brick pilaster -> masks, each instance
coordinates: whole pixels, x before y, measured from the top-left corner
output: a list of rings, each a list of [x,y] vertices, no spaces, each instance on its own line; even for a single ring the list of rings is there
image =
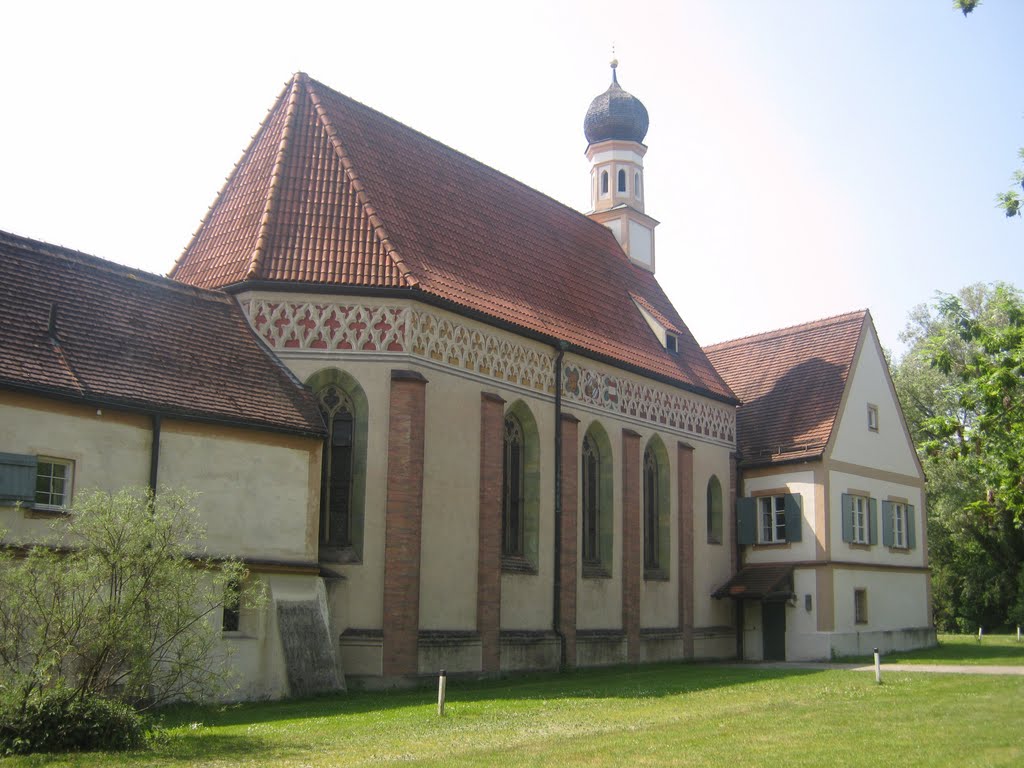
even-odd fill
[[[500,672],[500,622],[503,465],[504,400],[496,394],[484,392],[481,396],[479,519],[477,598],[477,628],[481,642],[482,672]]]
[[[693,619],[694,593],[693,589],[694,573],[694,530],[693,447],[683,442],[679,442],[677,452],[678,526],[678,627],[683,637],[683,653],[685,658],[692,658],[694,654]]]
[[[578,418],[564,413],[561,417],[561,544],[559,606],[559,630],[564,639],[566,666],[576,667],[577,570],[578,556],[578,495],[579,467]]]
[[[383,676],[415,675],[418,671],[419,580],[420,576],[426,379],[416,371],[393,370],[391,376],[388,451],[388,472],[385,520],[385,554],[383,612]]]
[[[641,454],[640,449],[640,434],[624,428],[622,434],[622,627],[627,639],[627,662],[638,663],[640,659],[640,589],[642,566],[641,547],[640,489]]]

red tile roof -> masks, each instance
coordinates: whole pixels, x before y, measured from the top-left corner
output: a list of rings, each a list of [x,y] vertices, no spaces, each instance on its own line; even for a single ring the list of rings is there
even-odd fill
[[[858,311],[817,321],[705,347],[708,357],[741,401],[737,417],[737,446],[745,466],[775,463],[821,457],[831,435],[859,340],[870,315],[867,311]]]
[[[249,328],[234,299],[226,294],[186,286],[168,279],[115,264],[68,249],[0,232],[0,387],[172,416],[310,435],[322,435],[323,424],[314,399],[262,345]]]
[[[631,264],[608,229],[550,198],[299,73],[287,85],[171,273],[172,278],[208,289],[261,280],[313,286],[345,286],[355,291],[365,287],[419,293],[553,341],[564,340],[576,349],[721,400],[732,401],[732,393],[714,370],[651,273]],[[680,332],[678,356],[663,348],[629,297],[632,292]]]

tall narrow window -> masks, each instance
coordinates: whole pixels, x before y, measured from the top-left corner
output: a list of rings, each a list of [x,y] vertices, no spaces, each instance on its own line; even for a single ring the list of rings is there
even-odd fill
[[[658,569],[660,565],[659,516],[660,507],[659,492],[658,464],[652,449],[648,447],[644,452],[643,473],[644,503],[644,569]]]
[[[337,387],[329,386],[319,393],[320,406],[324,413],[328,431],[323,460],[323,506],[324,513],[322,538],[329,546],[346,547],[352,545],[351,514],[353,450],[353,406],[346,393]]]
[[[707,485],[706,499],[707,507],[707,543],[722,544],[723,526],[722,493],[720,482],[716,476],[712,476]]]
[[[619,192],[626,192],[626,173],[624,169],[619,169],[617,176],[617,180],[618,184],[617,188]]]
[[[524,556],[524,511],[525,483],[524,442],[523,428],[515,416],[510,415],[505,418],[504,427],[503,482],[502,533],[502,551],[505,556]]]
[[[589,434],[584,437],[582,453],[582,488],[583,562],[592,564],[600,562],[600,481],[601,459],[595,440]]]
[[[640,176],[637,171],[634,175],[634,197],[637,199],[641,199],[641,185]]]
[[[609,176],[607,171],[603,171],[601,175],[601,195],[607,195],[609,191]]]

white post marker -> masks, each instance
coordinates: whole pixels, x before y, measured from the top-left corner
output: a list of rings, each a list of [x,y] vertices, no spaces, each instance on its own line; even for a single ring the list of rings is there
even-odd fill
[[[874,648],[874,653],[875,675],[877,684],[881,684],[882,680],[881,679],[880,656],[879,651],[877,647]]]
[[[983,630],[981,626],[979,626],[977,639],[979,643],[982,641]]]
[[[1021,628],[1019,624],[1017,627],[1017,643],[1021,642]]]
[[[437,707],[439,716],[444,716],[446,689],[446,670],[442,669],[440,672],[438,686],[438,700]]]

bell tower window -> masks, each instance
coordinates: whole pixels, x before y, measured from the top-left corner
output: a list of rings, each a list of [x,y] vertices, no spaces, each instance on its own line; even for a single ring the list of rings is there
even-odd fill
[[[609,175],[607,171],[603,171],[601,175],[601,195],[607,195],[609,191]]]
[[[626,173],[624,169],[619,169],[617,179],[618,187],[617,185],[618,192],[626,193]]]

